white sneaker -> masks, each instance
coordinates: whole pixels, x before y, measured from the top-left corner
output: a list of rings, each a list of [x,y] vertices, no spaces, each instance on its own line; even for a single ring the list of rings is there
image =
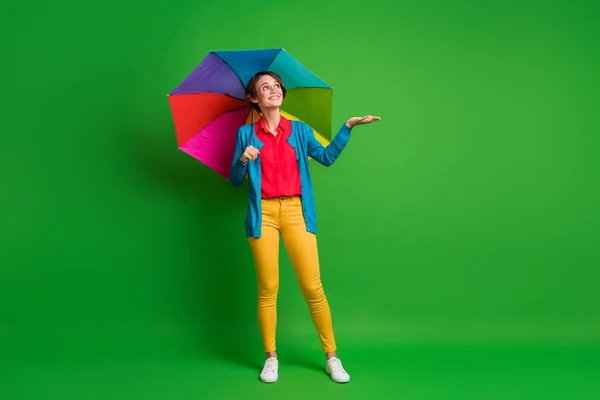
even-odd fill
[[[260,375],[261,382],[269,383],[275,383],[278,379],[278,359],[274,357],[269,357],[271,358],[266,359],[263,369]]]
[[[340,360],[335,357],[331,357],[327,362],[326,369],[327,373],[331,376],[331,378],[334,382],[341,383],[346,383],[350,381],[350,377],[348,373],[344,369]]]

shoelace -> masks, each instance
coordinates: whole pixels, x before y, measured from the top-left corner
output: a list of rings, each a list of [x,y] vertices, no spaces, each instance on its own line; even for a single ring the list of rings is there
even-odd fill
[[[345,374],[346,372],[343,367],[340,360],[339,359],[335,359],[332,363],[332,367],[334,372],[341,372]]]
[[[263,371],[269,371],[275,373],[275,360],[273,359],[268,359],[264,367]]]

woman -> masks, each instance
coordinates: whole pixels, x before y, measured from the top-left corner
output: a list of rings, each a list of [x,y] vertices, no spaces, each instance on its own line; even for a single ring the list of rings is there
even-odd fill
[[[277,314],[276,304],[279,282],[278,263],[280,234],[293,266],[302,292],[307,302],[312,319],[319,335],[323,351],[326,355],[326,370],[335,382],[348,382],[350,378],[337,357],[330,310],[321,282],[316,237],[317,224],[312,185],[309,173],[308,157],[326,166],[333,164],[349,140],[351,131],[354,126],[373,122],[381,118],[372,116],[350,118],[327,147],[322,146],[315,137],[312,129],[303,122],[289,120],[280,115],[280,107],[286,95],[286,89],[280,77],[272,72],[258,72],[249,82],[246,91],[246,101],[262,115],[255,124],[246,124],[239,129],[229,179],[232,185],[239,187],[247,175],[249,182],[249,201],[245,225],[246,233],[254,260],[258,281],[258,318],[266,359],[259,378],[264,382],[276,382],[278,378],[278,362],[275,343]]]

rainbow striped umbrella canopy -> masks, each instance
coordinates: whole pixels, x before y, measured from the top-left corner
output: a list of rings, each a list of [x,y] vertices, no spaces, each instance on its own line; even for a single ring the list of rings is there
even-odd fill
[[[197,159],[227,179],[232,160],[237,132],[242,125],[258,120],[260,116],[248,105],[244,103],[245,89],[247,83],[257,71],[271,71],[277,73],[282,79],[287,89],[287,94],[281,106],[281,114],[288,119],[303,121],[312,127],[318,140],[326,146],[331,140],[331,113],[333,89],[282,48],[272,49],[229,51],[210,51],[200,63],[168,96],[174,122],[178,148]]]

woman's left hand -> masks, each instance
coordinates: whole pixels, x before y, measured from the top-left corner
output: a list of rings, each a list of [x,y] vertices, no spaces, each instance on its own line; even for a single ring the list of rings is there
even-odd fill
[[[357,125],[372,123],[372,122],[377,121],[381,119],[380,117],[376,116],[366,115],[368,116],[360,117],[353,117],[349,119],[346,123],[346,125],[350,128],[352,128]]]

